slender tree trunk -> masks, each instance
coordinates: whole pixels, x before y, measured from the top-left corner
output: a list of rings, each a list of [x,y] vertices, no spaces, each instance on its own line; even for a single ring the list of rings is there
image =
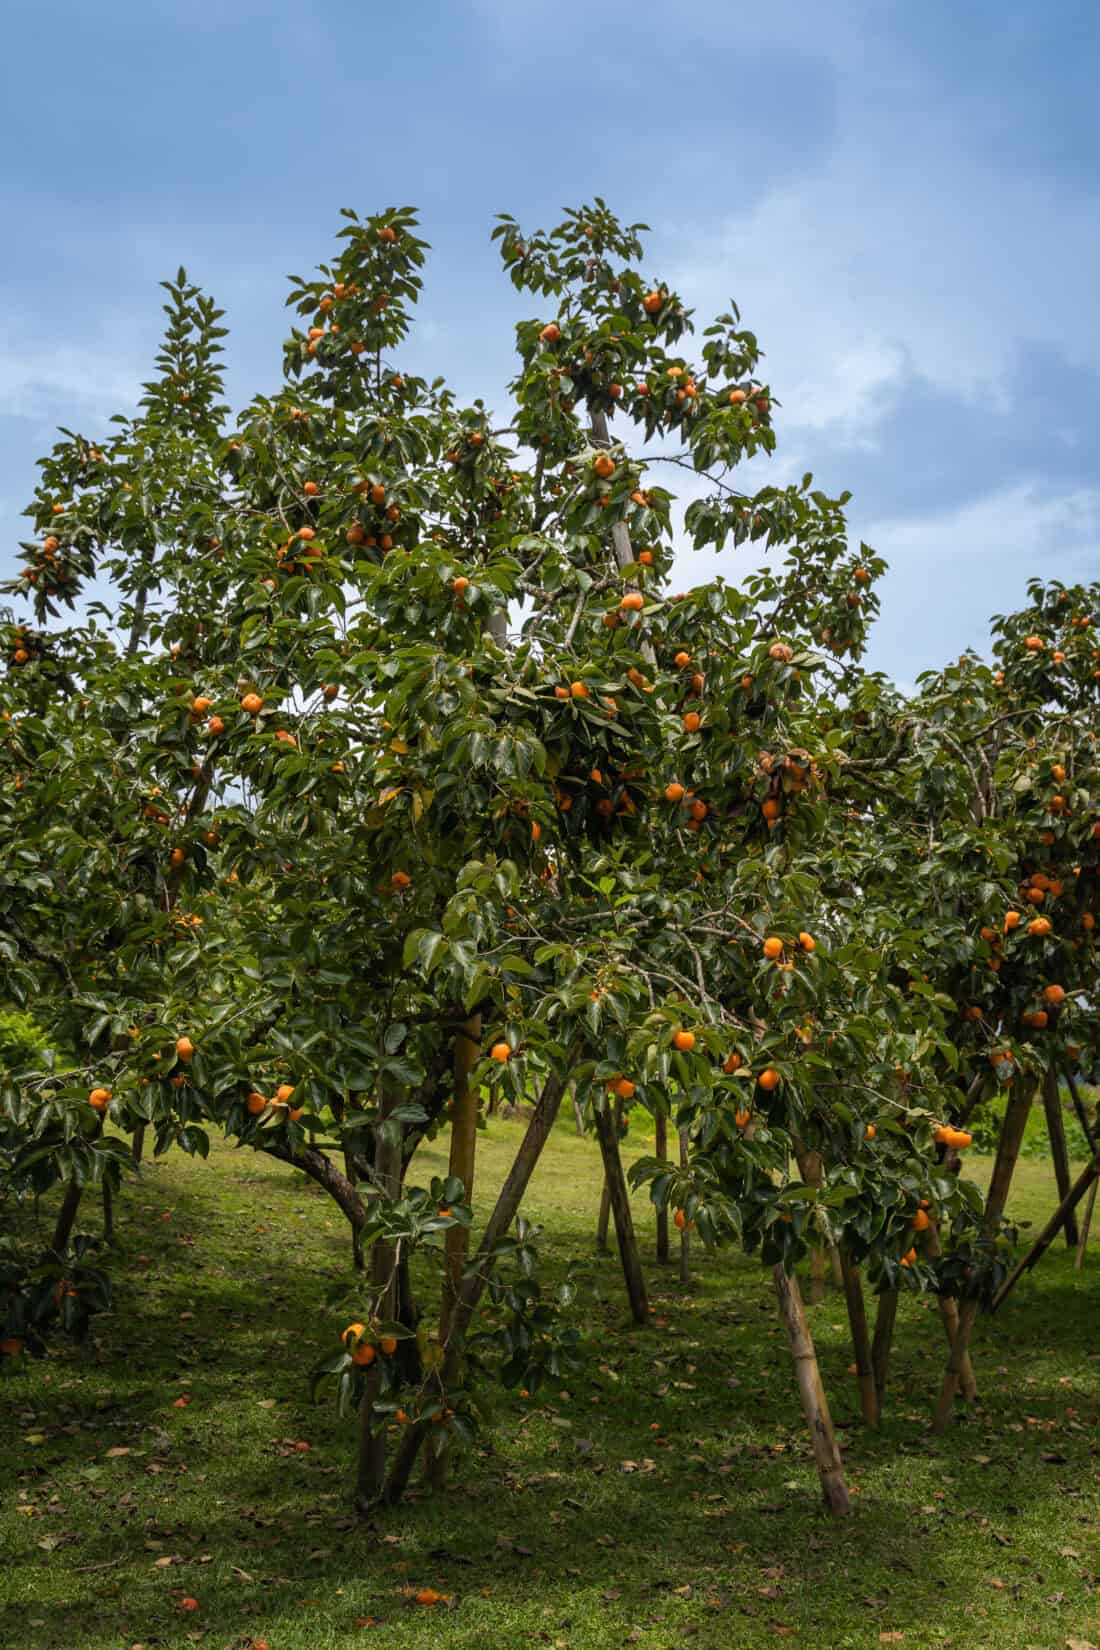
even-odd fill
[[[787,1274],[781,1264],[774,1267],[773,1276],[781,1315],[786,1331],[805,1417],[809,1431],[826,1507],[835,1516],[847,1515],[850,1508],[841,1459],[821,1378],[816,1353],[796,1277]]]
[[[135,1167],[140,1167],[143,1159],[144,1144],[147,1125],[140,1122],[134,1129],[131,1142],[131,1156]]]
[[[83,1187],[71,1180],[67,1185],[57,1217],[51,1246],[55,1251],[64,1252],[68,1247],[81,1201]]]
[[[473,1015],[456,1037],[454,1048],[454,1078],[449,1165],[449,1175],[463,1182],[466,1202],[472,1204],[475,1168],[479,1094],[470,1084],[470,1073],[479,1055],[481,1039],[481,1015]],[[461,1285],[469,1248],[469,1228],[457,1223],[446,1231],[444,1242],[444,1276],[439,1325],[440,1346],[447,1346],[451,1338]],[[441,1490],[445,1482],[447,1469],[447,1440],[445,1430],[440,1430],[428,1454],[425,1475],[432,1489]]]
[[[876,1397],[880,1414],[885,1398],[888,1371],[893,1341],[899,1297],[898,1290],[885,1290],[879,1295],[871,1352],[871,1361]]]
[[[108,1180],[104,1179],[102,1187],[103,1228],[105,1241],[114,1244],[114,1205],[112,1188]]]
[[[863,1419],[868,1426],[877,1427],[879,1422],[879,1411],[875,1383],[871,1345],[868,1328],[862,1285],[858,1270],[845,1250],[841,1248],[842,1276],[858,1381]]]
[[[607,1252],[611,1204],[608,1182],[605,1174],[602,1184],[600,1204],[598,1213],[596,1241],[598,1250],[602,1253]]]
[[[463,1280],[452,1322],[451,1336],[445,1356],[443,1372],[444,1385],[448,1385],[458,1367],[458,1345],[475,1313],[491,1269],[494,1251],[514,1219],[556,1119],[569,1075],[562,1078],[553,1072],[547,1077],[511,1168],[500,1191],[477,1251],[476,1265]],[[407,1427],[393,1461],[380,1498],[388,1506],[402,1500],[422,1444],[429,1430],[426,1424],[418,1422]],[[566,1065],[571,1067],[579,1051],[571,1049]]]
[[[1075,1270],[1082,1271],[1097,1197],[1098,1183],[1094,1181],[1089,1192],[1080,1229],[1079,1239],[1075,1262]]]
[[[1090,1152],[1094,1153],[1100,1146],[1100,1114],[1091,1122],[1072,1073],[1067,1068],[1065,1075],[1077,1119],[1084,1135]]]
[[[690,1260],[691,1244],[689,1227],[686,1222],[680,1234],[679,1257],[679,1282],[686,1287],[690,1281]],[[681,1169],[685,1169],[689,1166],[690,1146],[689,1134],[687,1128],[680,1128],[678,1132],[679,1146],[679,1160]]]
[[[648,1299],[619,1148],[618,1133],[619,1109],[617,1104],[615,1110],[605,1106],[595,1112],[595,1124],[604,1164],[605,1176],[631,1313],[636,1324],[648,1323]]]
[[[361,1229],[353,1225],[352,1232],[352,1248],[353,1268],[361,1273],[365,1268],[365,1264],[362,1240]],[[354,1155],[350,1148],[345,1148],[343,1155],[344,1159],[344,1174],[349,1183],[353,1186],[357,1184],[359,1177],[355,1162]]]
[[[384,1484],[387,1446],[385,1430],[373,1431],[373,1405],[377,1397],[381,1376],[380,1360],[370,1367],[359,1417],[359,1444],[356,1495],[356,1505],[362,1512],[374,1502]],[[380,1319],[398,1317],[399,1252],[396,1245],[378,1240],[371,1246],[370,1277],[372,1289],[372,1315]],[[375,1138],[374,1175],[377,1190],[388,1200],[396,1198],[400,1190],[402,1151],[400,1137],[389,1140],[380,1128]],[[394,1108],[396,1096],[383,1092],[379,1108],[379,1124],[383,1123]]]
[[[573,1109],[576,1131],[578,1138],[583,1138],[585,1132],[584,1115],[579,1101],[574,1096],[573,1105]]]
[[[1032,1077],[1020,1076],[1013,1081],[986,1202],[983,1224],[984,1235],[990,1239],[997,1232],[1008,1196],[1036,1086]],[[979,1300],[974,1296],[963,1301],[958,1308],[958,1325],[952,1343],[939,1400],[933,1417],[932,1432],[938,1435],[944,1432],[951,1417],[973,1328],[979,1309]]]
[[[1060,1203],[1064,1203],[1071,1186],[1072,1178],[1057,1076],[1053,1068],[1048,1068],[1043,1079],[1043,1101]],[[1067,1247],[1076,1248],[1078,1240],[1077,1221],[1071,1210],[1062,1223]]]
[[[656,1259],[658,1264],[667,1265],[670,1260],[668,1206],[656,1210]],[[662,1109],[655,1117],[655,1156],[662,1160],[666,1159],[668,1146],[667,1133],[667,1117]]]
[[[940,1295],[936,1300],[949,1351],[953,1346],[958,1329],[958,1304],[952,1296]],[[968,1350],[963,1356],[960,1368],[959,1390],[966,1402],[973,1402],[977,1396],[977,1386]],[[938,1225],[933,1219],[926,1236],[926,1252],[930,1260],[938,1260],[942,1254]]]
[[[1078,1203],[1095,1185],[1100,1176],[1100,1153],[1086,1167],[1067,1193],[1061,1204],[1038,1235],[1029,1251],[1020,1261],[1002,1284],[992,1302],[992,1309],[997,1310],[1025,1273],[1035,1266],[1057,1235]]]
[[[825,1264],[826,1246],[821,1234],[815,1231],[810,1247],[810,1276],[809,1299],[811,1304],[821,1304],[825,1295]],[[808,1150],[796,1142],[796,1155],[800,1176],[805,1184],[820,1190],[823,1184],[823,1160],[819,1153]],[[843,1266],[840,1262],[840,1282],[844,1283]]]

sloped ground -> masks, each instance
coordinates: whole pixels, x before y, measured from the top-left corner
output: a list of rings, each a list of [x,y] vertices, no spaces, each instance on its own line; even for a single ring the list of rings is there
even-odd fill
[[[694,1287],[682,1293],[673,1273],[646,1263],[656,1318],[646,1331],[628,1326],[615,1257],[594,1254],[598,1154],[562,1124],[532,1187],[526,1212],[549,1223],[541,1246],[548,1278],[571,1270],[587,1335],[585,1367],[563,1388],[526,1400],[499,1392],[482,1449],[463,1458],[455,1486],[363,1527],[348,1514],[355,1431],[325,1396],[309,1404],[306,1371],[331,1348],[357,1297],[337,1212],[297,1175],[252,1154],[218,1146],[206,1166],[174,1157],[149,1165],[120,1201],[117,1307],[85,1349],[65,1350],[0,1384],[0,1644],[16,1650],[115,1650],[268,1644],[270,1650],[430,1647],[749,1650],[780,1640],[833,1650],[879,1646],[1060,1650],[1074,1641],[1100,1643],[1100,1235],[1081,1275],[1061,1245],[979,1334],[974,1352],[983,1405],[938,1442],[926,1423],[944,1360],[938,1313],[917,1299],[902,1306],[887,1419],[876,1437],[860,1428],[842,1302],[834,1291],[811,1315],[853,1489],[853,1518],[835,1525],[824,1516],[768,1281],[753,1262],[698,1253]],[[479,1200],[483,1207],[512,1153],[518,1125],[494,1119],[482,1144]],[[1055,1203],[1049,1164],[1021,1165],[1012,1213],[1041,1220]],[[432,1609],[411,1601],[426,1586],[449,1596]],[[640,1199],[636,1213],[652,1255],[652,1214]],[[632,1130],[626,1156],[652,1148]],[[436,1150],[412,1178],[443,1168]]]

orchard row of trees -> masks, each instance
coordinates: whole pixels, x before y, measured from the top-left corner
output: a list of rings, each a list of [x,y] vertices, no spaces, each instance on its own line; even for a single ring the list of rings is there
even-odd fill
[[[1096,733],[1100,588],[1032,584],[1026,609],[995,621],[992,664],[967,653],[905,695],[861,663],[884,562],[847,541],[844,506],[812,483],[741,491],[737,465],[775,446],[773,392],[735,306],[702,328],[680,295],[644,273],[643,225],[622,226],[599,199],[542,234],[503,217],[495,231],[505,273],[537,313],[516,327],[516,369],[498,412],[402,369],[426,251],[412,210],[346,216],[332,261],[293,283],[280,385],[232,417],[222,398],[222,313],[181,272],[166,286],[167,333],[139,409],[94,442],[68,431],[43,463],[0,640],[0,964],[8,1002],[33,1005],[60,1059],[27,1054],[0,1088],[0,1167],[9,1195],[63,1189],[51,1254],[30,1267],[10,1253],[0,1352],[36,1351],[55,1319],[77,1332],[106,1297],[106,1277],[74,1231],[89,1186],[111,1193],[146,1148],[205,1154],[212,1129],[294,1166],[342,1209],[363,1278],[363,1312],[321,1366],[361,1418],[359,1504],[398,1500],[422,1451],[442,1484],[451,1444],[475,1426],[474,1369],[532,1388],[571,1357],[579,1328],[539,1289],[521,1199],[567,1093],[601,1150],[632,1314],[648,1316],[616,1121],[635,1106],[656,1119],[657,1154],[629,1169],[687,1241],[738,1242],[773,1269],[828,1503],[843,1511],[847,1497],[794,1269],[831,1251],[848,1299],[865,1418],[878,1418],[899,1292],[935,1291],[949,1341],[938,1427],[973,1384],[967,1349],[975,1314],[1005,1289],[1013,1249],[1002,1212],[1025,1121],[1037,1092],[1047,1105],[1067,1222],[1089,1182],[1070,1186],[1058,1086],[1094,1069],[1100,802]],[[521,1147],[472,1253],[478,1111],[498,1093],[529,1107]],[[673,592],[675,487],[688,481],[680,541],[742,555],[751,572]],[[1006,1090],[1005,1128],[987,1201],[959,1170],[968,1119]],[[442,1132],[450,1139],[448,1179],[417,1185],[416,1148]],[[438,1299],[416,1299],[408,1261],[416,1249],[440,1255]],[[487,1289],[495,1325],[474,1338]],[[879,1300],[872,1341],[862,1280]]]

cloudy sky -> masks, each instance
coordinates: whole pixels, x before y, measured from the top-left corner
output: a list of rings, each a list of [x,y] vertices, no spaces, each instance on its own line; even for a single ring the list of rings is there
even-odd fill
[[[781,446],[769,474],[782,481],[811,468],[826,490],[852,489],[851,525],[892,563],[871,662],[904,680],[985,637],[988,614],[1019,604],[1028,576],[1099,577],[1100,249],[1100,8],[1089,0],[611,0],[404,0],[236,0],[232,7],[203,0],[7,0],[0,119],[6,257],[0,267],[0,530],[13,560],[36,458],[60,422],[93,434],[109,413],[131,406],[160,328],[158,280],[181,264],[228,309],[230,387],[236,400],[275,385],[285,324],[283,279],[328,255],[339,208],[416,203],[433,250],[412,367],[445,372],[462,395],[502,402],[514,318],[529,310],[502,279],[487,237],[495,212],[510,211],[531,228],[598,193],[623,215],[652,225],[650,265],[704,315],[734,297],[765,348]],[[684,581],[712,569],[684,551]]]

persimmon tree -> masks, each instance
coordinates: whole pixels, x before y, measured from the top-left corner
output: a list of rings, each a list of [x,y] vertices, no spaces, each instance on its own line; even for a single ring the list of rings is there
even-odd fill
[[[517,369],[498,414],[402,369],[426,252],[409,209],[346,219],[333,261],[293,283],[280,386],[230,419],[220,401],[220,312],[181,275],[170,287],[167,342],[140,412],[97,444],[68,435],[43,466],[24,572],[7,592],[31,603],[34,619],[5,630],[1,889],[15,993],[43,987],[76,1062],[4,1090],[19,1166],[79,1186],[120,1174],[135,1130],[202,1153],[212,1126],[309,1174],[342,1208],[369,1276],[350,1326],[322,1366],[360,1417],[359,1502],[399,1499],[426,1444],[430,1476],[441,1485],[449,1444],[476,1424],[473,1374],[488,1360],[507,1381],[533,1387],[570,1357],[574,1337],[534,1279],[535,1234],[511,1227],[567,1086],[591,1117],[605,1166],[634,1317],[647,1315],[612,1105],[645,1105],[691,1143],[683,1166],[660,1158],[634,1168],[685,1231],[742,1241],[773,1267],[831,1506],[847,1502],[793,1267],[824,1233],[888,1283],[936,1281],[909,1256],[923,1198],[964,1242],[976,1200],[935,1156],[934,1129],[950,1112],[957,1068],[947,991],[907,989],[919,937],[869,917],[885,732],[891,774],[909,753],[889,692],[858,665],[882,561],[847,544],[843,504],[802,483],[742,492],[733,479],[741,461],[773,449],[773,395],[734,306],[700,332],[680,296],[644,274],[641,226],[623,227],[599,200],[540,234],[502,218],[496,232],[506,272],[541,311],[516,327]],[[472,1255],[478,1111],[494,1090],[533,1104],[515,1159]],[[696,548],[754,547],[770,561],[739,579],[671,592],[674,484],[692,476],[684,530]],[[449,1176],[416,1186],[415,1148],[440,1130],[449,1138]],[[438,1258],[438,1303],[413,1299],[410,1255]],[[494,1325],[475,1325],[486,1289],[495,1300]]]

